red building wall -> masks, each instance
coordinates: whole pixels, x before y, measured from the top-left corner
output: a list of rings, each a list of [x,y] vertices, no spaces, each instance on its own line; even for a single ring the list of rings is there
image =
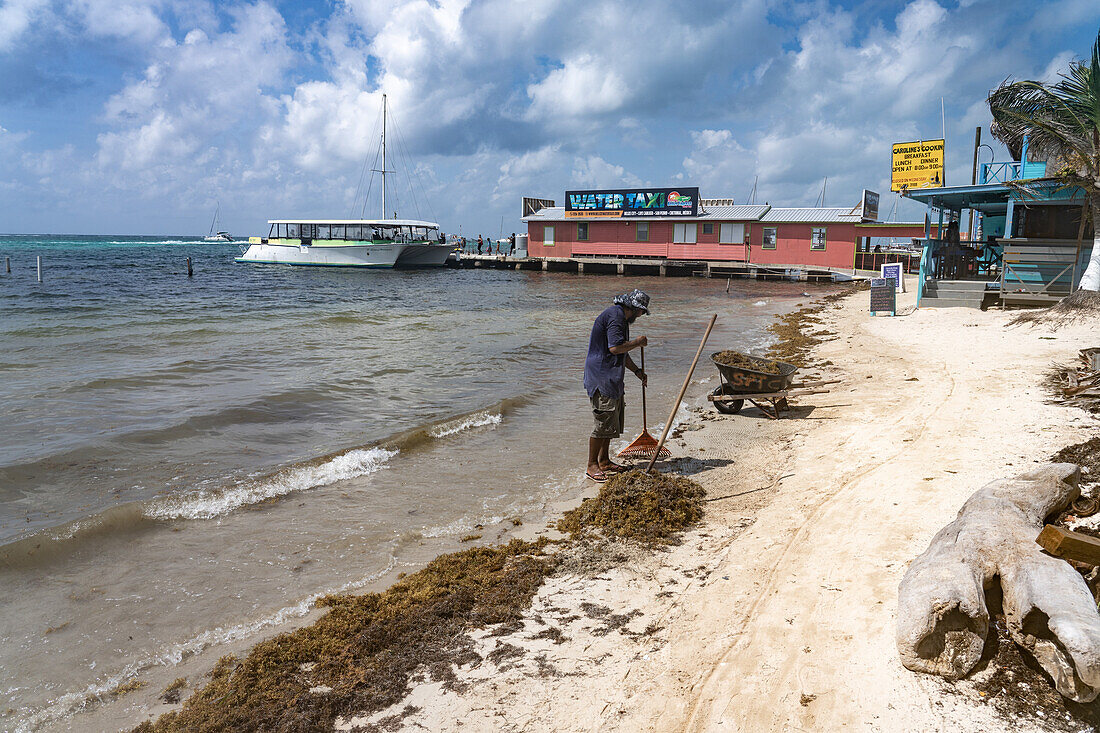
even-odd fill
[[[764,264],[820,266],[836,268],[852,268],[855,257],[856,224],[852,223],[778,223],[757,222],[753,227],[750,238],[750,262]],[[824,250],[811,250],[811,229],[823,226],[826,230],[826,244]],[[774,227],[777,231],[775,249],[764,249],[762,245],[763,231],[767,227]]]
[[[744,261],[747,249],[743,244],[722,244],[718,242],[720,230],[719,222],[714,222],[712,233],[704,233],[702,222],[697,223],[697,242],[693,244],[673,244],[673,221],[654,221],[649,223],[649,242],[638,242],[636,236],[636,221],[588,221],[588,239],[582,242],[577,239],[578,228],[576,220],[550,223],[529,223],[528,254],[533,257],[554,257],[567,258],[576,255],[618,257],[625,256],[696,260]],[[544,227],[553,225],[555,244],[549,247],[544,245]]]
[[[733,222],[744,224],[749,245],[718,243],[721,222],[714,220],[712,233],[703,233],[703,222],[697,222],[697,242],[693,244],[673,244],[673,222],[665,220],[649,222],[649,242],[636,242],[636,221],[588,221],[588,240],[577,241],[578,220],[553,222],[531,222],[528,227],[529,235],[528,254],[532,257],[568,258],[578,255],[616,257],[626,256],[701,261],[751,262],[761,264],[818,266],[844,269],[854,267],[857,237],[880,236],[923,237],[923,226],[881,228],[861,227],[854,223],[831,223]],[[814,227],[826,227],[826,245],[824,250],[811,250],[811,232]],[[775,249],[762,249],[764,227],[775,227],[777,232]],[[549,247],[544,244],[544,226],[554,226],[555,244]]]

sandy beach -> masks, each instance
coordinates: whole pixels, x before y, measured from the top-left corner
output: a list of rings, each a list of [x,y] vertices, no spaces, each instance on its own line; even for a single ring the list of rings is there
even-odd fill
[[[352,730],[387,719],[407,730],[741,731],[820,730],[1083,730],[1084,723],[1040,709],[1020,712],[978,691],[971,680],[953,684],[903,669],[893,642],[898,583],[904,571],[970,494],[985,484],[1048,460],[1059,448],[1095,437],[1098,425],[1086,412],[1048,403],[1039,376],[1054,362],[1069,362],[1079,349],[1095,345],[1095,331],[1081,324],[1056,331],[1005,327],[1013,313],[955,308],[912,311],[913,294],[899,295],[904,317],[869,317],[867,292],[858,292],[826,307],[815,360],[827,366],[808,372],[839,380],[830,393],[802,398],[792,416],[773,422],[752,409],[730,417],[703,408],[703,394],[717,382],[710,365],[701,365],[691,392],[694,418],[677,431],[672,467],[704,485],[708,495],[706,519],[677,546],[653,553],[625,549],[628,561],[584,572],[556,574],[540,589],[521,629],[505,635],[477,634],[481,665],[458,669],[458,686],[422,681],[403,702],[379,714],[343,720],[340,729]]]

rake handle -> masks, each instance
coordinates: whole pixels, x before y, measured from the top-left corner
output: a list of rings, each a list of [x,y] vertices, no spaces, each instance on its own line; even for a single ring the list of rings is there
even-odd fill
[[[667,420],[656,450],[646,469],[647,473],[652,470],[669,433],[677,410],[689,385],[691,377],[717,318],[715,313],[710,320],[691,366],[686,375],[682,386]]]
[[[643,432],[647,432],[647,420],[646,397],[646,385],[644,380],[642,383],[642,401],[643,423]],[[645,373],[644,351],[644,345],[640,349],[640,368],[643,373]]]

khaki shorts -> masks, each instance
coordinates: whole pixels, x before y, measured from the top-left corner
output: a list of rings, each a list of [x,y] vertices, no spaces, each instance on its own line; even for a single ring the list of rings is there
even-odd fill
[[[603,395],[597,390],[590,398],[595,424],[591,437],[603,439],[619,437],[624,431],[624,397],[609,398]]]

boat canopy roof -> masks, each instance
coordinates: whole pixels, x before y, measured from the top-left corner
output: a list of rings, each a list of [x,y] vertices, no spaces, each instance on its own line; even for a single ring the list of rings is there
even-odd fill
[[[390,219],[375,220],[359,219],[283,219],[281,220],[268,220],[268,224],[299,224],[322,225],[349,225],[394,226],[405,226],[435,228],[439,227],[438,223],[418,220]]]

